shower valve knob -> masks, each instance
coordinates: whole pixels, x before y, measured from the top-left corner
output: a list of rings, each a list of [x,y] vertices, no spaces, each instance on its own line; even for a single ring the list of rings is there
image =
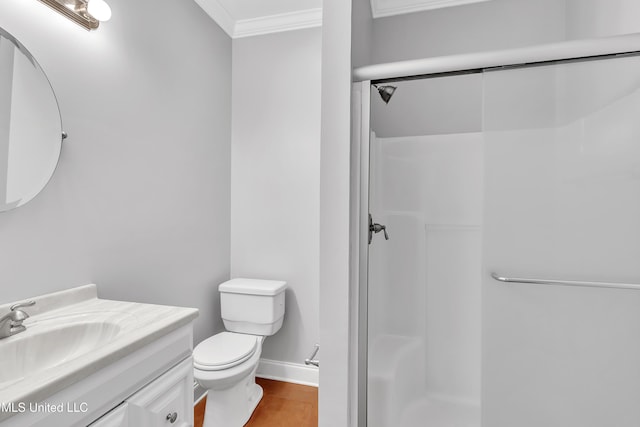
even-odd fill
[[[387,226],[376,223],[374,223],[373,226],[373,232],[375,233],[379,233],[381,230],[384,234],[385,240],[389,240],[389,238],[388,234],[386,230],[386,227]]]
[[[389,236],[386,230],[386,226],[381,224],[375,223],[373,223],[371,215],[369,215],[369,243],[371,243],[373,234],[376,233],[376,234],[382,231],[384,234],[385,240],[389,240]]]

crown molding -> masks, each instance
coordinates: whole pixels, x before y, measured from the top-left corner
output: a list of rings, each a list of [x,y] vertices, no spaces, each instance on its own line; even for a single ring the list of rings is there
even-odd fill
[[[233,37],[234,27],[235,29],[235,20],[223,6],[216,0],[193,0],[231,37]]]
[[[378,18],[418,12],[435,9],[475,3],[490,1],[488,0],[407,0],[396,1],[397,5],[391,6],[383,4],[389,1],[379,0],[371,0],[371,5],[373,18]]]
[[[194,0],[231,38],[238,38],[308,28],[317,27],[322,25],[322,8],[317,8],[285,13],[249,19],[237,20],[228,12],[221,2],[217,0]]]
[[[309,28],[318,27],[322,25],[322,8],[311,9],[293,12],[250,19],[237,21],[236,23],[233,37],[238,38],[280,32]]]

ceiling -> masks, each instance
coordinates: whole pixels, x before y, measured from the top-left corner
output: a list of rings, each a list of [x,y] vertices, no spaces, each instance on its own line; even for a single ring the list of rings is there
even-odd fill
[[[322,26],[322,0],[195,0],[218,24],[229,35],[234,38],[313,27]],[[481,2],[490,0],[370,0],[373,18],[377,18],[465,4]]]
[[[490,0],[370,0],[371,2],[372,12],[373,18],[377,18],[402,14],[418,12],[428,10],[474,3],[488,1]]]

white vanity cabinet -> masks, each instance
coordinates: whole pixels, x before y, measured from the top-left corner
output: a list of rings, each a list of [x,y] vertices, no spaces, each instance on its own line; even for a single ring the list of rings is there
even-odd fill
[[[189,357],[137,392],[116,408],[94,422],[88,427],[159,427],[163,426],[188,427],[193,426],[193,406],[192,402],[193,390],[193,359]]]
[[[25,325],[27,329],[16,336],[0,340],[0,355],[9,374],[21,367],[20,360],[30,361],[26,368],[0,381],[0,427],[187,427],[193,425],[193,321],[198,315],[197,309],[98,299],[96,285],[87,285],[33,298],[39,311],[33,310]],[[0,314],[9,311],[12,303],[0,305]]]
[[[167,426],[186,427],[193,426],[194,419],[193,406],[193,362],[191,357],[185,360],[132,396],[127,401],[130,426],[143,427],[154,427]]]
[[[87,427],[129,427],[129,421],[127,407],[128,403],[124,402],[116,408],[106,414],[94,422]]]

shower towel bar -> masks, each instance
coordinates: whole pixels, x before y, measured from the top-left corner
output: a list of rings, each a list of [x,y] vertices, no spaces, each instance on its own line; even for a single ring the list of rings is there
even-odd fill
[[[515,283],[532,284],[551,285],[570,286],[587,287],[606,288],[629,289],[640,290],[640,284],[615,283],[601,282],[572,281],[541,279],[514,278],[501,276],[496,273],[491,273],[492,278],[503,283]]]

